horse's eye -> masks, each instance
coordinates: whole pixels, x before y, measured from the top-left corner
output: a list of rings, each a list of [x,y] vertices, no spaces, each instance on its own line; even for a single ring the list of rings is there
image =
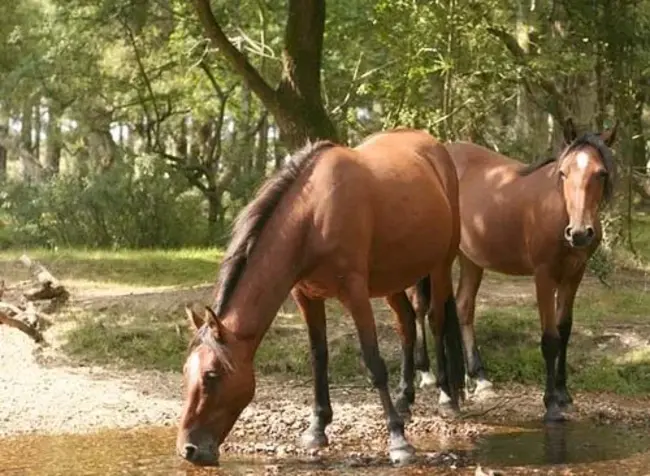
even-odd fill
[[[601,170],[597,172],[597,175],[598,179],[603,180],[608,177],[608,172],[605,170]]]
[[[213,385],[217,382],[219,378],[219,374],[217,372],[213,371],[206,371],[203,376],[203,380],[206,385]]]

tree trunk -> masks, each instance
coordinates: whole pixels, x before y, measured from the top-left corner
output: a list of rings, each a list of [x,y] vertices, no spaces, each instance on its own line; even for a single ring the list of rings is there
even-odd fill
[[[176,140],[176,155],[179,157],[187,160],[188,154],[188,134],[187,119],[184,115],[179,122],[178,134]]]
[[[4,145],[0,144],[0,182],[4,182],[7,177],[7,172],[8,150]],[[9,118],[8,114],[5,114],[5,108],[0,105],[0,137],[3,138],[7,137],[9,130]]]
[[[282,77],[276,89],[272,88],[242,53],[230,42],[217,21],[211,9],[209,0],[194,0],[195,8],[204,28],[206,35],[225,58],[235,72],[240,75],[245,83],[271,113],[279,127],[281,140],[291,149],[301,147],[307,139],[337,139],[336,130],[324,107],[321,92],[321,73],[322,51],[325,22],[325,0],[290,0],[284,40]]]
[[[258,136],[258,142],[256,151],[255,172],[258,177],[262,177],[265,175],[268,156],[268,119],[265,113],[261,120],[261,124]]]
[[[643,114],[645,102],[645,95],[643,91],[643,84],[637,84],[634,96],[634,108],[632,112],[631,122],[632,152],[632,161],[635,171],[645,171],[647,165],[646,150],[646,142],[644,133]]]
[[[206,244],[211,245],[217,244],[220,230],[220,217],[222,213],[221,195],[217,190],[212,190],[205,193],[208,203],[208,218],[207,223],[208,227]]]
[[[31,101],[27,101],[23,106],[21,118],[21,122],[20,145],[23,153],[20,153],[20,171],[23,179],[29,179],[30,177],[31,165],[23,152],[31,152],[32,148],[32,105]]]
[[[33,139],[34,143],[31,152],[35,159],[40,162],[40,140],[42,128],[41,111],[41,102],[39,98],[33,108],[33,125],[34,135]]]
[[[48,110],[47,135],[46,140],[45,163],[46,170],[49,175],[58,175],[60,167],[60,163],[62,144],[60,118],[60,112],[56,106],[55,101],[51,101]]]

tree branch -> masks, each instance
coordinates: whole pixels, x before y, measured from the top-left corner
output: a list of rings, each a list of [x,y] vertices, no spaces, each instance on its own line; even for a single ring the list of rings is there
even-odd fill
[[[20,319],[15,318],[9,315],[3,311],[0,311],[0,324],[4,324],[17,329],[25,333],[37,343],[44,343],[44,338],[40,331],[33,327],[27,324]],[[0,307],[4,307],[10,309],[5,303],[0,303]]]
[[[529,62],[529,56],[512,35],[502,29],[489,27],[488,32],[500,40],[512,55],[518,65],[525,67],[528,72],[532,73],[533,81],[547,94],[548,98],[547,110],[556,120],[560,124],[564,124],[568,116],[568,112],[564,104],[564,99],[562,93],[553,82],[543,77],[531,68]],[[531,80],[523,76],[522,80],[528,91],[532,94]]]
[[[199,18],[212,44],[215,48],[219,49],[232,68],[241,76],[247,85],[260,99],[268,109],[274,112],[278,112],[279,108],[276,91],[266,82],[243,54],[230,41],[226,36],[216,19],[211,9],[209,0],[194,0],[194,4]]]

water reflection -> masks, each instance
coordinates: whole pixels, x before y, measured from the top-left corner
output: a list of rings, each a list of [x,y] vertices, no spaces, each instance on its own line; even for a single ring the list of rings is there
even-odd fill
[[[61,435],[57,436],[31,435],[0,439],[0,475],[111,475],[120,474],[192,476],[215,475],[269,475],[286,474],[317,475],[321,474],[380,475],[400,476],[426,474],[443,474],[447,472],[445,467],[430,466],[423,455],[419,464],[406,468],[392,467],[386,458],[354,458],[344,455],[331,455],[322,458],[292,457],[281,459],[259,456],[241,456],[222,453],[221,466],[217,468],[206,468],[196,467],[178,458],[174,451],[175,428],[148,428],[136,430],[109,430],[83,435]]]
[[[461,442],[450,441],[445,444],[427,439],[413,440],[419,451],[415,464],[405,468],[392,468],[385,457],[365,457],[359,453],[335,454],[313,458],[295,456],[279,459],[260,456],[242,456],[222,453],[222,466],[218,468],[199,468],[183,461],[174,454],[175,428],[148,428],[137,430],[112,430],[83,435],[64,435],[58,436],[28,435],[0,440],[0,475],[112,475],[116,474],[173,475],[275,475],[279,474],[306,475],[393,475],[474,474],[474,469],[462,467],[468,462]],[[650,454],[641,454],[650,448],[650,435],[629,431],[623,427],[595,425],[588,423],[566,423],[549,425],[532,424],[517,430],[490,435],[479,441],[471,456],[484,467],[499,468],[509,467],[505,474],[523,474],[534,466],[569,464],[576,473],[619,474],[638,474],[636,470],[648,468]],[[436,452],[443,446],[453,448],[454,458],[460,457],[458,470],[450,470],[451,462],[444,460],[445,454]],[[625,472],[618,472],[625,465]],[[636,453],[639,457],[628,458]]]
[[[567,422],[563,423],[542,424],[516,431],[492,434],[486,437],[477,444],[475,455],[479,463],[502,466],[574,464],[623,459],[650,449],[650,436],[615,425],[598,425],[587,422]]]

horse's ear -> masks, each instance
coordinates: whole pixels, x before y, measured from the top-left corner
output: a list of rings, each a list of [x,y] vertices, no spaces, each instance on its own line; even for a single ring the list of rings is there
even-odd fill
[[[217,339],[224,337],[223,327],[221,322],[216,315],[213,310],[210,306],[205,306],[205,314],[204,321],[212,331]]]
[[[563,130],[564,140],[567,145],[571,144],[577,137],[577,132],[574,124],[572,119],[568,118],[565,123]]]
[[[603,141],[608,147],[612,146],[616,139],[617,131],[619,123],[617,119],[614,124],[610,129],[603,131],[600,135]]]
[[[190,305],[186,305],[185,310],[189,326],[195,331],[201,328],[204,322],[198,314],[194,310]]]

